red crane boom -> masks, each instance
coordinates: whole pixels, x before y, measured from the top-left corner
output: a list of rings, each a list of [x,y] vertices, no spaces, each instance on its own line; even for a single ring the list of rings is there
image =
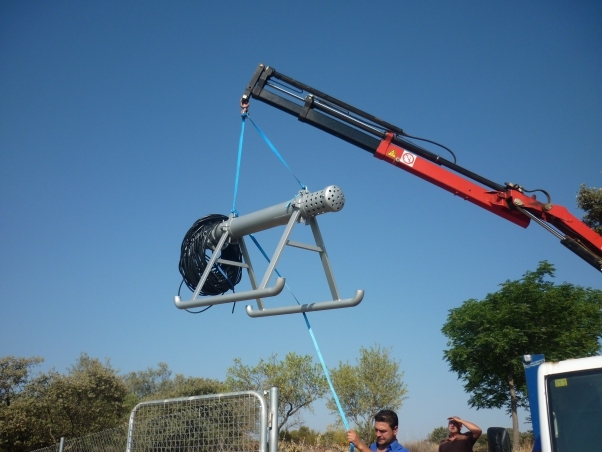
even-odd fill
[[[527,196],[523,187],[512,183],[498,184],[468,170],[412,142],[402,129],[280,73],[273,68],[259,64],[241,99],[241,106],[246,110],[252,97],[297,117],[298,119],[370,152],[376,157],[423,179],[526,229],[532,219],[558,238],[561,243],[598,270],[602,272],[602,237],[569,212],[565,207],[551,204],[549,195],[542,190],[548,198],[546,203],[539,202],[534,195]]]

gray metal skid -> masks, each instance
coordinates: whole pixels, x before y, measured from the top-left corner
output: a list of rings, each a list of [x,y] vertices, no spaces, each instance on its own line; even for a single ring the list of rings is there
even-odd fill
[[[250,306],[246,307],[247,314],[252,317],[258,317],[335,309],[356,306],[363,300],[364,290],[357,290],[353,298],[341,299],[330,264],[323,239],[315,216],[325,213],[340,211],[344,205],[344,194],[338,186],[331,185],[320,191],[311,193],[304,189],[292,200],[255,212],[239,217],[232,216],[214,228],[211,235],[214,251],[196,288],[191,299],[183,302],[179,296],[174,297],[175,304],[180,310],[255,299],[257,303],[257,311]],[[308,304],[271,308],[266,308],[263,299],[280,294],[285,284],[285,278],[278,277],[272,287],[266,287],[274,272],[286,245],[319,253],[319,255],[332,296],[332,300]],[[239,266],[247,270],[252,288],[248,291],[198,298],[212,268],[216,263]],[[261,281],[258,286],[244,236],[285,224],[285,229]],[[300,243],[288,240],[294,227],[299,221],[310,225],[316,245]],[[243,262],[235,262],[218,258],[220,250],[229,242],[237,242],[241,247]]]

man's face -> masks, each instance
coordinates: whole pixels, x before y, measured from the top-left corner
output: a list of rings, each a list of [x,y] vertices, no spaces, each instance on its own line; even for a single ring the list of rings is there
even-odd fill
[[[375,422],[374,426],[375,430],[376,438],[376,443],[379,445],[387,445],[394,441],[396,437],[396,434],[398,429],[396,426],[393,430],[388,423],[384,422]]]
[[[448,425],[448,429],[450,433],[459,433],[460,431],[460,424],[455,421],[449,421]]]

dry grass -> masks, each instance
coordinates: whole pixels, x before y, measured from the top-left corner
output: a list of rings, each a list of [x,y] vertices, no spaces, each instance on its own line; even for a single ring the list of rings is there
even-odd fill
[[[513,448],[513,452],[531,452],[532,450],[533,444],[529,442],[530,443],[525,443],[519,446],[518,448],[514,449]]]
[[[349,445],[345,444],[330,446],[314,446],[302,444],[298,444],[287,442],[279,442],[279,452],[349,452]],[[428,441],[424,440],[422,441],[407,442],[403,444],[410,452],[438,452],[438,446]]]
[[[322,446],[299,444],[288,442],[279,442],[278,450],[281,452],[349,452],[349,446],[345,444],[330,446]],[[438,452],[438,445],[425,440],[420,441],[404,442],[403,445],[411,452]],[[524,443],[520,447],[513,449],[513,452],[531,452],[532,448],[532,444],[528,443]],[[474,452],[487,452],[487,447],[478,449],[475,447]]]
[[[438,445],[425,440],[421,440],[423,441],[407,442],[403,444],[410,452],[438,452]],[[518,447],[513,449],[513,452],[532,452],[532,443],[525,443]],[[487,445],[474,445],[474,452],[487,452]]]
[[[319,446],[313,446],[301,444],[297,444],[288,442],[279,442],[279,452],[349,452],[349,445]],[[438,446],[428,441],[423,441],[407,442],[403,444],[410,452],[438,452]]]
[[[280,441],[278,447],[279,452],[349,452],[349,446],[347,445],[321,446],[300,444],[290,442]]]
[[[426,440],[417,441],[407,442],[403,443],[404,447],[405,447],[411,452],[438,452],[438,445]]]

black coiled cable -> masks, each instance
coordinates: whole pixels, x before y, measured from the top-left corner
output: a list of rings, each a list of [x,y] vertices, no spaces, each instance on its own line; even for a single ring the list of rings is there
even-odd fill
[[[181,246],[181,253],[179,265],[179,270],[187,287],[194,292],[212,255],[212,243],[210,239],[210,234],[217,225],[229,218],[219,214],[211,214],[196,221],[186,234]],[[216,263],[211,270],[205,283],[200,292],[201,295],[220,295],[230,290],[234,290],[234,286],[240,282],[242,273],[242,267]],[[242,253],[240,247],[237,243],[229,243],[224,246],[219,257],[223,259],[242,263]]]

